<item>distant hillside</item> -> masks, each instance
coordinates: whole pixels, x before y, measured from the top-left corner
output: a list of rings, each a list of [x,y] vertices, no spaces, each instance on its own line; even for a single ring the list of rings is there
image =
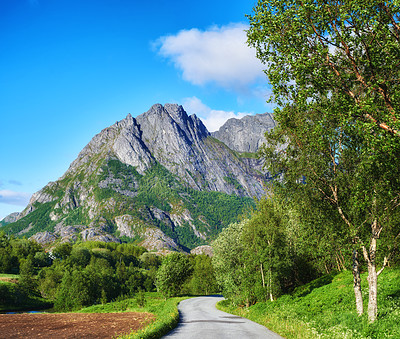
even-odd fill
[[[0,222],[0,227],[16,221],[20,213],[16,212],[14,212],[7,216],[3,219]]]
[[[206,244],[241,213],[253,205],[253,198],[260,198],[264,193],[264,183],[267,179],[266,173],[262,173],[259,162],[252,156],[231,149],[211,135],[201,121],[194,115],[188,116],[181,106],[173,104],[157,104],[135,119],[131,115],[98,133],[81,152],[63,176],[58,180],[50,183],[33,195],[28,206],[18,217],[16,222],[4,226],[5,231],[21,236],[33,236],[38,241],[44,243],[81,240],[134,241],[150,249],[188,250],[198,245]]]

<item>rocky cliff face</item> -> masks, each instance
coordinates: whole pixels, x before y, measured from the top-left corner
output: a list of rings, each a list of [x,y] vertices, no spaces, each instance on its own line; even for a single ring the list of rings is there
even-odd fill
[[[274,128],[276,124],[272,113],[266,113],[262,114],[257,114],[253,116],[248,115],[240,119],[231,118],[217,131],[212,133],[212,136],[225,143],[230,149],[240,152],[248,152],[252,153],[256,152],[265,141],[264,134]]]
[[[27,209],[19,215],[20,219],[32,211],[32,207],[36,202],[43,203],[54,201],[56,197],[52,192],[59,183],[80,172],[85,178],[97,172],[101,161],[115,158],[123,163],[134,167],[139,174],[144,174],[146,170],[157,162],[184,181],[193,188],[251,197],[261,197],[264,193],[264,188],[262,182],[263,177],[252,169],[251,164],[247,162],[245,158],[238,156],[227,147],[211,136],[201,121],[194,115],[188,116],[183,107],[175,104],[168,104],[164,106],[157,104],[135,119],[130,114],[124,119],[105,129],[95,136],[79,154],[77,158],[58,182],[49,184],[43,189],[33,195]],[[80,180],[70,183],[61,205],[73,209],[80,206],[80,202],[86,200],[90,194],[83,192]],[[256,123],[249,123],[251,117],[245,117],[247,121],[245,125],[248,129],[252,126],[258,130],[263,131]],[[223,135],[229,134],[226,130],[229,126],[236,126],[237,122],[232,122],[230,118]],[[240,137],[236,143],[246,143]],[[109,182],[113,180],[112,176],[107,178]],[[260,117],[257,121],[263,121]],[[81,191],[78,195],[74,193]]]
[[[268,120],[266,115],[261,115],[255,120],[246,117],[244,123],[231,121],[224,129],[222,142],[211,135],[201,121],[194,115],[188,116],[183,107],[175,104],[156,105],[134,119],[131,115],[98,133],[81,152],[63,176],[57,182],[52,182],[33,195],[27,208],[19,215],[14,227],[15,233],[24,232],[29,235],[41,232],[35,239],[53,240],[53,236],[59,241],[101,239],[117,241],[119,236],[133,238],[149,248],[160,249],[164,244],[167,249],[178,249],[180,245],[188,246],[204,244],[229,221],[224,216],[232,213],[232,206],[236,205],[234,213],[239,213],[245,201],[250,202],[249,198],[260,197],[264,194],[264,181],[266,177],[254,164],[254,160],[241,154],[242,150],[252,151],[263,137],[256,133],[263,133]],[[237,151],[227,148],[228,128],[239,128],[256,129],[247,145],[243,134],[233,131],[241,140],[231,141]],[[203,209],[211,209],[217,204],[219,216],[212,215]],[[65,235],[60,230],[76,230]]]
[[[263,187],[254,171],[238,158],[227,148],[211,137],[203,123],[194,115],[188,116],[183,107],[175,104],[168,104],[164,106],[158,104],[153,106],[149,111],[137,117],[137,121],[140,126],[143,141],[158,162],[174,174],[178,176],[195,189],[204,189],[251,197],[255,196],[260,197],[264,191]],[[239,189],[225,178],[233,178],[239,182],[243,189]]]

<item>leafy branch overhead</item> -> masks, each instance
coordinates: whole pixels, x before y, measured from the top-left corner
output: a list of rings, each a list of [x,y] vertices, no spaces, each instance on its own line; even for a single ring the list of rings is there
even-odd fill
[[[281,107],[289,102],[319,110],[317,104],[326,96],[340,97],[344,106],[351,106],[347,119],[351,118],[361,124],[366,133],[376,126],[399,137],[398,104],[398,89],[400,78],[400,50],[399,46],[400,32],[400,21],[398,5],[391,1],[354,1],[320,1],[304,0],[287,2],[277,1],[260,1],[255,8],[255,15],[250,17],[251,25],[248,35],[249,44],[257,48],[257,55],[267,66],[266,73],[273,85],[274,99]]]
[[[359,276],[360,272],[359,251],[368,267],[369,296],[368,311],[369,321],[375,321],[377,314],[377,278],[387,264],[396,246],[400,229],[395,217],[400,200],[400,153],[399,124],[400,112],[400,7],[393,1],[364,0],[336,1],[292,0],[288,1],[260,0],[249,19],[248,43],[257,49],[257,55],[266,65],[266,72],[274,92],[270,100],[278,104],[274,117],[279,126],[266,136],[271,145],[261,151],[269,170],[281,179],[278,183],[286,193],[287,199],[300,201],[309,196],[309,212],[323,201],[326,211],[332,210],[347,229],[341,241],[345,241],[352,250],[355,295],[358,314],[363,314],[363,303]],[[378,260],[382,266],[377,270]],[[282,143],[287,146],[282,150]]]

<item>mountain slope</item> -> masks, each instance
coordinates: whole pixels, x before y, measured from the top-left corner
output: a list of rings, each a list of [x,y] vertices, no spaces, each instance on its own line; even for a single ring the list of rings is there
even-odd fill
[[[173,249],[188,248],[207,243],[224,227],[236,219],[237,215],[253,203],[252,198],[263,196],[265,175],[251,165],[254,159],[247,159],[242,155],[230,149],[223,143],[212,137],[200,120],[194,115],[188,116],[182,107],[174,104],[157,104],[135,119],[131,115],[98,133],[80,153],[60,179],[50,183],[33,195],[28,206],[18,217],[17,221],[3,227],[14,234],[30,236],[39,232],[36,238],[43,242],[96,239],[106,241],[116,241],[120,238],[135,240],[150,248],[159,249],[163,247]]]
[[[265,113],[263,114],[257,114],[253,116],[247,115],[241,119],[231,118],[217,131],[212,133],[212,136],[223,142],[233,150],[240,152],[248,152],[252,153],[256,152],[261,145],[265,142],[264,133],[274,128],[276,124],[272,113]]]
[[[19,212],[16,212],[12,213],[7,216],[0,221],[0,227],[16,221],[19,215]]]

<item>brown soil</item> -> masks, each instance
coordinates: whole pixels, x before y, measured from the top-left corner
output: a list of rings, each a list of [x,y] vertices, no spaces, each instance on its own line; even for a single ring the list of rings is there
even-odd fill
[[[72,313],[50,314],[0,314],[0,338],[58,338],[110,338],[136,331],[151,322],[155,317],[151,313],[146,313],[124,312],[126,313]]]
[[[13,283],[18,283],[18,280],[12,278],[4,277],[0,277],[0,281],[8,282]]]

